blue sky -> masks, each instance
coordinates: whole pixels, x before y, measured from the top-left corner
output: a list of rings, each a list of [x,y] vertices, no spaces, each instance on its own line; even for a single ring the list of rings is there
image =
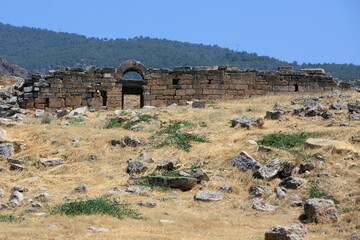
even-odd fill
[[[0,0],[1,11],[0,22],[14,25],[44,28],[59,31],[75,33],[102,38],[131,38],[139,35],[204,44],[217,45],[240,51],[255,52],[261,55],[266,55],[291,62],[295,60],[299,63],[307,62],[316,63],[352,63],[360,65],[360,0],[311,0],[298,1],[284,0],[264,1],[254,0],[245,1],[227,0],[216,1],[208,0],[184,0],[180,1],[164,0],[144,0],[140,1],[102,0]]]

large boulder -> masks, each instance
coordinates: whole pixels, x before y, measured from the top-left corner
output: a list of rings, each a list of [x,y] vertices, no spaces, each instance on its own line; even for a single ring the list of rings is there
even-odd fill
[[[305,214],[307,221],[313,221],[316,223],[330,222],[334,222],[338,221],[337,210],[333,201],[331,200],[322,199],[316,198],[312,198],[314,199],[309,199],[305,202],[304,207]]]
[[[260,168],[261,166],[259,162],[258,162],[247,153],[248,152],[243,151],[231,160],[231,164],[239,169],[243,170],[241,171],[246,171],[250,170],[254,171]]]
[[[280,158],[275,158],[267,163],[267,164],[261,167],[253,173],[254,177],[260,178],[268,180],[273,178],[280,172],[282,168],[282,164],[279,159]]]
[[[218,192],[204,191],[200,191],[196,193],[194,197],[195,200],[206,201],[218,201],[222,200],[223,196],[223,194]]]
[[[133,173],[138,174],[146,172],[149,169],[148,164],[149,163],[138,161],[129,161],[128,164],[126,171],[128,173]]]
[[[270,228],[265,232],[265,240],[300,240],[304,239],[304,235],[306,234],[306,226],[303,224],[294,224],[286,226],[277,225]]]
[[[262,127],[264,123],[263,118],[259,117],[256,117],[248,115],[243,114],[233,119],[232,120],[232,127],[234,127],[239,124],[240,124],[241,127],[248,128],[248,129],[253,126],[260,128],[262,128]]]
[[[176,188],[185,191],[191,190],[192,188],[196,186],[197,182],[197,178],[185,177],[176,177],[156,176],[149,176],[148,179],[149,184],[151,185],[163,187],[172,188]]]

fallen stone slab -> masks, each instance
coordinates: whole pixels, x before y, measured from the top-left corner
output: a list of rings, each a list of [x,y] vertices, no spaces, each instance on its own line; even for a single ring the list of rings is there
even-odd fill
[[[10,163],[10,170],[21,170],[19,171],[24,170],[25,170],[28,168],[20,164]]]
[[[177,165],[180,163],[180,159],[176,157],[166,157],[160,161],[157,165],[157,169],[161,169],[169,171],[172,171],[178,169],[180,166]]]
[[[40,163],[44,166],[56,166],[61,165],[65,162],[64,161],[63,159],[55,159],[53,160],[49,160],[43,161]]]
[[[261,166],[262,165],[258,162],[247,153],[248,152],[243,151],[231,160],[231,164],[241,170],[244,171],[252,170],[253,171],[259,169]]]
[[[252,208],[259,211],[272,211],[276,210],[280,208],[279,206],[275,206],[265,202],[257,198],[255,198],[249,201],[252,203]]]
[[[195,200],[206,201],[218,201],[222,200],[223,196],[223,194],[218,192],[208,191],[200,191],[196,193],[194,197]]]
[[[255,127],[262,128],[263,124],[264,126],[264,122],[263,118],[259,117],[256,117],[248,115],[243,114],[233,119],[232,120],[232,127],[234,127],[239,124],[240,124],[241,127],[248,128],[248,129],[253,126]]]
[[[305,239],[306,230],[306,226],[303,224],[293,224],[291,225],[285,226],[277,225],[270,228],[265,232],[265,240],[300,240]]]
[[[195,187],[197,183],[197,179],[196,178],[186,177],[176,177],[156,176],[149,176],[148,179],[149,184],[151,185],[163,187],[174,188],[180,189],[184,191],[186,191],[190,190],[194,187]]]
[[[270,192],[271,190],[271,189],[265,186],[257,185],[252,185],[249,189],[249,194],[253,196],[259,197],[263,195],[266,192]]]
[[[146,172],[149,169],[148,164],[149,163],[138,161],[129,161],[128,164],[126,171],[128,173],[133,173],[138,174]]]
[[[151,188],[146,186],[131,186],[127,187],[125,191],[131,193],[138,193],[151,191]]]
[[[316,198],[312,198],[314,199],[309,199],[305,202],[304,207],[305,214],[307,221],[311,222],[314,221],[315,223],[319,223],[334,222],[338,221],[337,210],[333,201],[331,200],[322,199]]]
[[[157,205],[156,204],[155,202],[138,202],[137,204],[140,206],[144,207],[153,208]]]
[[[282,169],[282,164],[279,158],[275,158],[270,161],[265,165],[256,170],[253,175],[254,177],[268,180],[273,178],[277,175],[279,174],[279,173]]]
[[[298,178],[290,176],[291,177],[289,177],[285,179],[281,182],[279,184],[280,187],[284,187],[288,189],[296,189],[306,182],[307,181],[301,178]]]
[[[342,154],[349,153],[356,153],[357,151],[351,144],[345,143],[340,141],[327,139],[314,138],[310,138],[306,140],[306,146],[310,148],[320,148],[331,149],[331,152],[334,153]]]
[[[283,116],[284,112],[283,110],[270,110],[272,111],[267,111],[266,114],[265,119],[277,120],[281,118]]]

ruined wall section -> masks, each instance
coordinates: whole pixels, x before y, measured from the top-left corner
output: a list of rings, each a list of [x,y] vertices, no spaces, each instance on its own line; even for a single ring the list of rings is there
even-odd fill
[[[298,72],[293,72],[291,67],[280,67],[278,71],[260,71],[252,69],[241,70],[234,66],[198,67],[177,67],[172,70],[166,69],[148,69],[139,62],[132,60],[120,65],[119,69],[111,68],[101,68],[91,67],[86,70],[79,68],[68,68],[60,67],[56,70],[50,71],[49,75],[33,74],[31,79],[26,80],[23,99],[20,103],[22,107],[29,108],[48,109],[52,110],[66,107],[73,108],[84,106],[88,106],[96,108],[104,107],[113,108],[121,108],[124,88],[131,88],[134,84],[141,88],[143,96],[143,105],[164,106],[174,103],[182,105],[191,100],[214,100],[221,99],[228,100],[260,95],[275,94],[281,92],[308,92],[332,90],[338,87],[337,81],[320,69],[302,70]],[[121,75],[129,71],[136,71],[144,78],[140,81],[124,80]]]

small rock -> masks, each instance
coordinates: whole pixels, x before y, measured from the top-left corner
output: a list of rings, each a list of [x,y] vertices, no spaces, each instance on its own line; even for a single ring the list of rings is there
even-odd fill
[[[48,193],[42,193],[40,194],[36,196],[35,195],[35,199],[36,199],[41,202],[47,202],[50,198],[50,194]]]
[[[10,170],[20,170],[20,171],[25,170],[28,168],[24,166],[19,164],[11,163],[10,164]]]
[[[283,116],[284,112],[283,110],[273,110],[271,111],[267,111],[266,114],[265,119],[277,120],[281,118]]]
[[[231,162],[233,166],[235,166],[239,169],[243,171],[253,170],[252,171],[259,169],[261,167],[260,163],[259,163],[246,152],[244,151],[243,151],[233,159],[232,160]]]
[[[38,202],[32,202],[32,207],[37,208],[43,208],[42,204]]]
[[[301,178],[298,178],[290,176],[291,177],[289,177],[285,179],[281,182],[279,184],[280,187],[284,187],[288,189],[296,189],[306,182],[307,181]]]
[[[167,157],[163,159],[157,164],[157,169],[161,169],[171,171],[178,169],[180,166],[177,165],[181,162],[180,161],[179,158],[175,157]]]
[[[264,123],[263,119],[259,117],[255,117],[248,115],[243,114],[233,119],[232,120],[232,127],[234,127],[239,124],[240,124],[241,127],[244,127],[249,129],[251,126],[255,126],[259,128],[263,128],[262,127]]]
[[[247,143],[249,143],[251,145],[257,145],[257,142],[253,140],[248,140]]]
[[[283,198],[287,197],[287,193],[286,195],[287,189],[283,187],[276,187],[274,190],[275,194],[276,192],[277,197],[282,198]]]
[[[293,224],[291,225],[285,226],[277,225],[270,228],[265,232],[265,240],[300,240],[304,239],[306,232],[306,226],[303,224]]]
[[[142,186],[130,186],[126,188],[126,192],[134,193],[138,193],[151,191],[151,188],[150,187]]]
[[[266,147],[266,146],[261,145],[259,146],[258,147],[258,152],[269,153],[273,151],[270,147]]]
[[[267,187],[259,185],[252,185],[249,189],[249,191],[248,189],[250,195],[258,197],[262,196],[266,191],[270,191],[271,189]]]
[[[94,161],[98,160],[98,156],[96,155],[91,154],[90,156],[89,154],[89,161]]]
[[[184,177],[175,177],[155,176],[148,176],[148,181],[150,185],[158,186],[162,187],[175,188],[182,189],[180,190],[186,191],[190,190],[194,187],[195,187],[197,183],[197,179],[196,178]]]
[[[151,208],[153,208],[157,205],[156,204],[155,202],[138,202],[137,204],[140,206]]]
[[[329,178],[330,177],[329,173],[319,173],[318,172],[317,177],[324,178]]]
[[[18,203],[14,205],[17,205],[23,201],[24,199],[23,194],[18,191],[13,191],[11,195],[10,194],[10,198],[9,201],[11,202],[12,200],[16,200],[17,202]]]
[[[56,166],[61,165],[65,162],[64,161],[63,159],[55,159],[53,160],[49,160],[43,161],[40,163],[44,166]]]
[[[107,231],[105,232],[110,231],[106,228],[94,227],[88,227],[88,230],[91,231],[98,231],[102,232]]]
[[[306,171],[310,171],[314,169],[315,169],[315,164],[313,163],[307,162],[305,163],[301,163],[300,166],[299,172],[300,174],[306,172]]]
[[[260,200],[261,199],[255,198],[249,201],[252,203],[252,208],[256,210],[263,211],[273,211],[279,209],[279,206],[276,206],[272,205]]]
[[[75,138],[72,140],[71,139],[70,145],[73,147],[78,147],[80,144],[82,140],[81,138],[77,137]]]
[[[196,193],[194,197],[195,200],[206,201],[218,201],[222,200],[223,196],[223,194],[222,193],[206,191],[200,191]]]
[[[13,143],[1,143],[0,146],[0,157],[8,158],[12,155],[14,151],[14,147]]]
[[[192,106],[192,108],[205,108],[205,101],[193,101]]]
[[[140,141],[135,138],[134,136],[130,135],[128,135],[124,140],[125,144],[128,146],[136,147],[140,145]]]
[[[41,118],[45,115],[44,114],[45,111],[41,109],[36,109],[34,115],[35,118]]]
[[[225,184],[221,186],[220,185],[219,191],[224,192],[228,192],[226,193],[232,192],[232,187],[229,185]]]
[[[80,192],[86,191],[87,189],[87,187],[83,184],[78,185],[75,189],[75,191]]]
[[[281,171],[282,165],[279,158],[275,158],[270,161],[265,165],[256,170],[253,175],[255,177],[264,179],[269,180],[275,177]]]
[[[128,173],[133,173],[138,174],[146,172],[149,168],[147,163],[139,161],[129,161],[128,164],[126,171]]]

